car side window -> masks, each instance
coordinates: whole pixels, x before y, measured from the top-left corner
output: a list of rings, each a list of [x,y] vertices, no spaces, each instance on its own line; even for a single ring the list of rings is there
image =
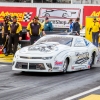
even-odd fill
[[[74,47],[85,47],[86,45],[84,40],[82,39],[84,38],[78,38],[75,40]]]
[[[89,47],[90,42],[85,39],[84,40],[84,41],[87,47],[88,45]]]

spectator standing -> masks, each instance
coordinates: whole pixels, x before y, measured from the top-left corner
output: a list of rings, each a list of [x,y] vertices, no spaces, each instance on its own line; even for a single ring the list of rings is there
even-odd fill
[[[13,22],[11,16],[12,15],[8,15],[9,22]]]
[[[51,22],[50,22],[48,17],[45,18],[44,27],[44,31],[52,31],[53,30],[53,26]]]
[[[3,24],[2,29],[2,39],[4,51],[5,54],[7,50],[8,39],[10,32],[10,25],[8,16],[6,16],[5,15]]]
[[[23,39],[22,38],[21,36],[22,30],[22,26],[21,25],[17,20],[17,16],[13,16],[13,21],[10,25],[10,30],[11,28],[10,32],[8,44],[7,48],[7,52],[6,56],[8,56],[10,52],[10,51],[13,43],[13,53],[14,55],[17,50],[17,48],[19,40]]]
[[[33,20],[28,24],[27,29],[27,33],[29,37],[30,35],[30,41],[31,45],[40,38],[40,34],[42,31],[43,35],[45,35],[44,28],[43,30],[43,26],[39,21],[39,19],[36,15]]]
[[[69,28],[69,32],[72,32],[73,30],[73,22],[71,18],[69,21],[70,27]]]
[[[73,32],[77,32],[77,35],[80,35],[80,23],[79,25],[80,18],[77,18],[75,22],[73,24]]]
[[[95,17],[92,23],[90,28],[89,33],[89,35],[92,30],[92,36],[93,44],[98,47],[98,42],[100,29],[100,25],[98,21],[96,19]]]

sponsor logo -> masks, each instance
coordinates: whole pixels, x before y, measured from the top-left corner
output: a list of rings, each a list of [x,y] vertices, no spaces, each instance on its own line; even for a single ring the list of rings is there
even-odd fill
[[[95,11],[94,10],[90,16],[100,16],[100,11],[97,12]]]
[[[71,68],[72,69],[74,69],[73,65]]]
[[[0,20],[3,20],[4,16],[11,15],[11,17],[16,16],[18,17],[18,21],[22,21],[24,16],[24,13],[19,13],[11,12],[11,13],[7,11],[7,12],[2,11],[1,13],[0,11]]]
[[[33,20],[31,19],[35,17],[33,16],[37,16],[36,15],[37,8],[35,7],[2,7],[1,5],[0,10],[0,21],[2,22],[4,20],[4,16],[10,15],[11,17],[16,16],[17,16],[17,20],[23,25],[21,26],[27,26],[29,21]]]
[[[100,21],[100,10],[99,12],[93,11],[90,16],[97,16],[97,18],[98,16],[97,21]]]
[[[56,60],[55,65],[62,66],[63,64],[63,62],[61,61],[57,61]]]
[[[22,22],[26,21],[30,21],[30,20],[32,13],[33,12],[23,12],[19,13],[18,11],[18,13],[14,12],[7,12],[9,11],[5,12],[4,11],[0,12],[0,20],[5,20],[3,19],[4,17],[5,16],[10,15],[11,17],[16,16],[17,16],[19,22],[20,21],[24,21]]]
[[[76,59],[75,64],[82,64],[86,62],[87,62],[87,61],[89,58],[89,53],[87,52],[82,53],[76,52],[75,54],[77,58],[77,61]]]
[[[78,71],[76,70],[81,70],[90,69],[86,66],[82,66],[79,68],[78,69],[75,65],[75,70]]]
[[[58,70],[60,68],[58,67],[53,67],[54,70]]]

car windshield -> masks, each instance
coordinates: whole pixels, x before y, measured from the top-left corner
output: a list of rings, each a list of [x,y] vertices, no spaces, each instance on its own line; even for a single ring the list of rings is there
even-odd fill
[[[46,42],[57,42],[64,45],[71,46],[72,44],[73,38],[72,37],[60,36],[45,36],[47,37],[43,37],[40,39],[35,43],[36,45],[39,44]]]

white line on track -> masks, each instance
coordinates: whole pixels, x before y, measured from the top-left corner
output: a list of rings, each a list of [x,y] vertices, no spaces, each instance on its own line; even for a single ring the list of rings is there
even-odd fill
[[[90,93],[100,89],[100,86],[96,87],[87,91],[74,95],[65,99],[62,100],[72,100],[82,96]]]
[[[0,65],[0,67],[3,67],[8,65]]]

